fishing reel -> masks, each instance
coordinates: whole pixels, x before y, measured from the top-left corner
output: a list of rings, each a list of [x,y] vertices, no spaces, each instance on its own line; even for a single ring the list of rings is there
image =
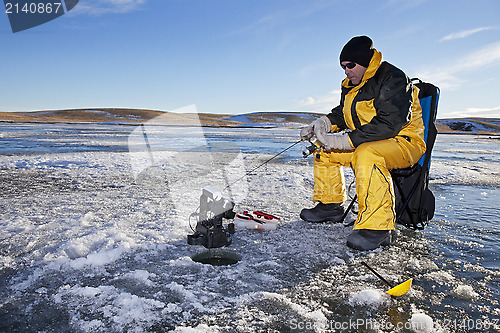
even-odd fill
[[[232,243],[232,235],[235,231],[234,223],[229,223],[225,228],[223,224],[223,219],[234,219],[235,215],[234,210],[234,202],[228,199],[224,198],[220,192],[208,187],[204,187],[200,199],[200,203],[199,212],[191,213],[190,220],[193,216],[197,221],[195,228],[191,227],[194,233],[187,236],[187,242],[191,245],[202,245],[206,248],[217,248],[227,246]]]
[[[310,144],[309,146],[305,148],[302,152],[303,158],[306,158],[312,154],[320,150],[322,145],[321,144],[313,134],[308,140],[308,141]]]
[[[315,134],[311,133],[307,139],[307,140],[310,144],[310,146],[306,147],[302,152],[303,157],[306,158],[310,155],[314,153],[318,153],[322,150],[324,150],[324,144],[320,142],[317,138]],[[342,134],[340,133],[347,133],[352,132],[348,129],[346,129],[336,133]],[[319,154],[315,157],[319,158]]]

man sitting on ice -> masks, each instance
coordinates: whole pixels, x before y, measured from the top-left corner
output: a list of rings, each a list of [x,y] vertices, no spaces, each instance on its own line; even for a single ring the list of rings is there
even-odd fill
[[[414,165],[425,152],[424,129],[418,97],[418,90],[411,82],[404,72],[389,63],[382,60],[382,54],[373,47],[372,40],[366,36],[359,36],[351,39],[343,48],[340,54],[340,64],[346,76],[341,85],[342,90],[340,104],[327,115],[319,118],[308,126],[302,129],[300,135],[303,141],[315,136],[324,148],[314,157],[314,180],[313,201],[318,203],[314,208],[301,210],[300,217],[304,220],[312,222],[339,222],[344,212],[342,204],[346,199],[346,194],[342,166],[354,168],[359,209],[353,232],[347,238],[347,246],[360,250],[371,250],[391,243],[394,237],[395,221],[395,198],[390,169],[405,168]]]

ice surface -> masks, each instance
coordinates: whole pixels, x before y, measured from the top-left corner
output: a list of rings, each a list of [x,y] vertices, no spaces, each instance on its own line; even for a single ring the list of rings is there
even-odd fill
[[[217,333],[221,332],[220,328],[217,326],[209,326],[205,324],[200,324],[195,327],[176,327],[176,329],[172,332],[187,333]]]
[[[389,296],[380,290],[372,289],[366,289],[352,294],[349,298],[349,304],[352,306],[367,306],[372,308],[376,308],[380,306],[387,305],[389,302]]]
[[[424,276],[428,279],[434,281],[439,284],[443,285],[444,284],[448,284],[454,281],[456,279],[449,272],[443,271],[434,271],[429,273],[428,273]]]
[[[420,333],[429,333],[433,331],[433,329],[434,325],[433,320],[430,316],[426,314],[421,312],[417,312],[417,313],[412,314],[410,321],[413,332]]]
[[[474,291],[473,287],[468,285],[457,285],[455,289],[453,289],[452,293],[457,297],[461,299],[467,300],[471,300],[472,301],[477,299],[480,298],[480,295]]]
[[[310,200],[313,186],[312,161],[301,157],[302,147],[298,146],[227,188],[223,194],[236,200],[236,211],[263,209],[283,218],[277,229],[269,232],[237,231],[230,249],[243,257],[234,266],[216,267],[193,262],[190,257],[204,249],[186,244],[186,236],[191,232],[189,216],[198,207],[201,188],[208,185],[222,190],[246,171],[258,165],[297,140],[297,132],[285,129],[203,129],[209,149],[186,150],[176,139],[178,128],[163,133],[157,128],[152,129],[153,160],[146,154],[147,168],[133,167],[133,153],[121,150],[133,129],[89,129],[77,145],[64,130],[84,132],[83,128],[54,127],[47,133],[35,126],[9,129],[9,139],[33,138],[36,129],[38,142],[21,155],[12,143],[7,154],[0,155],[0,231],[0,331],[66,331],[87,332],[104,331],[249,332],[288,331],[294,322],[308,324],[312,331],[351,319],[372,319],[381,322],[419,323],[457,318],[457,313],[472,319],[497,316],[498,287],[494,283],[500,276],[496,264],[498,249],[497,204],[499,180],[497,142],[461,137],[458,149],[453,138],[445,137],[437,144],[431,172],[431,187],[438,198],[436,218],[422,233],[399,229],[397,243],[386,249],[361,254],[344,246],[351,229],[338,225],[305,223],[297,218],[301,208],[313,206]],[[414,277],[414,285],[408,294],[396,301],[385,294],[385,286],[359,263],[366,260],[390,281],[396,283]],[[50,152],[61,135],[73,148]],[[347,184],[353,180],[352,171],[346,169]],[[418,313],[410,311],[413,305],[422,310]]]

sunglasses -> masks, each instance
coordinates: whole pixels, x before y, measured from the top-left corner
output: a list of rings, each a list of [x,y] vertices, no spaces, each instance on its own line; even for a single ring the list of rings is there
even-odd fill
[[[345,65],[341,64],[342,69],[345,70],[346,68],[350,69],[354,69],[352,68],[356,67],[357,64],[353,62],[350,62],[346,64]]]

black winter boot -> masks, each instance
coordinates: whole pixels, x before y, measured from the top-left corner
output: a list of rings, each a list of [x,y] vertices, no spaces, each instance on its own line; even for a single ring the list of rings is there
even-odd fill
[[[324,204],[320,202],[313,208],[307,209],[303,209],[300,214],[300,218],[306,221],[311,222],[319,223],[324,222],[333,222],[335,223],[342,222],[342,217],[344,213],[344,208],[340,203],[336,203]]]
[[[366,251],[375,249],[381,246],[385,246],[389,245],[394,241],[395,237],[395,230],[380,230],[360,229],[356,229],[348,236],[347,241],[347,246],[354,249]]]

